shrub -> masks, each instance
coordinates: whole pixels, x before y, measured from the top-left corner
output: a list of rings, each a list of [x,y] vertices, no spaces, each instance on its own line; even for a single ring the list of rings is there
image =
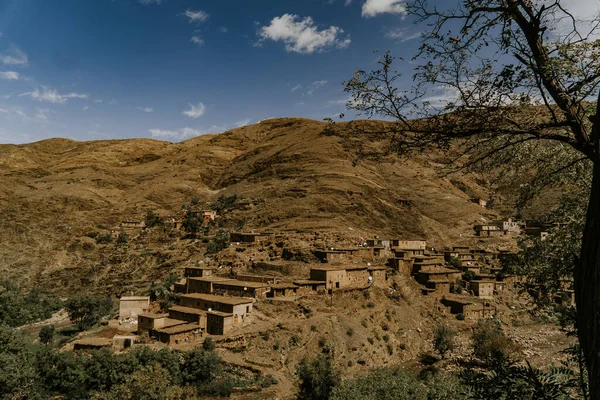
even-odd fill
[[[127,244],[128,242],[128,236],[126,233],[122,232],[118,235],[116,242],[118,244]]]
[[[155,226],[158,226],[163,224],[163,222],[159,215],[155,213],[151,210],[148,210],[145,217],[145,224],[146,228],[151,228]]]
[[[93,239],[97,237],[99,234],[99,233],[95,231],[91,231],[89,232],[88,232],[84,235],[86,236]]]
[[[392,400],[427,400],[427,391],[424,385],[413,375],[398,367],[380,367],[364,376],[354,379],[349,379],[344,382],[333,390],[330,400],[365,399]]]
[[[320,400],[329,399],[333,390],[340,382],[340,378],[339,374],[334,368],[331,353],[318,355],[314,360],[302,359],[298,365],[296,372],[300,381],[299,388],[298,399],[303,400]]]
[[[221,359],[218,354],[213,351],[207,351],[203,349],[196,348],[185,355],[184,362],[182,369],[182,374],[184,382],[192,384],[209,382],[215,379],[222,372]]]
[[[367,339],[370,344],[373,345],[374,343],[374,339],[372,337],[368,337]]]
[[[107,244],[112,242],[112,237],[110,233],[107,233],[103,235],[98,235],[96,238],[96,243],[99,244]]]
[[[347,332],[346,332],[348,336],[353,336],[354,332],[353,328],[351,327],[350,326],[347,330]]]
[[[261,333],[261,336],[263,340],[268,341],[269,341],[270,337],[270,333],[268,331],[264,331],[266,332]]]
[[[216,344],[214,340],[210,337],[206,337],[202,345],[202,348],[207,351],[211,351],[215,350],[216,346]]]
[[[207,253],[212,254],[217,253],[229,246],[230,238],[230,233],[222,229],[219,229],[216,233],[214,237],[210,242],[207,248]]]
[[[290,338],[290,344],[294,346],[298,345],[301,341],[301,337],[298,333],[294,333]]]
[[[474,356],[485,362],[492,367],[500,366],[508,363],[515,354],[518,349],[512,340],[501,331],[499,322],[489,319],[482,319],[478,321],[471,337]]]
[[[368,309],[369,308],[373,308],[375,307],[375,303],[373,301],[369,301],[367,304]]]
[[[48,344],[53,342],[55,331],[55,325],[51,324],[52,325],[44,325],[41,329],[39,333],[39,337],[40,343],[44,344]]]
[[[446,354],[451,351],[455,348],[455,342],[456,332],[452,329],[445,325],[439,325],[435,331],[433,344],[434,348],[440,355],[443,360]]]
[[[386,323],[382,323],[381,327],[383,331],[388,331],[389,329],[389,325]]]
[[[458,313],[456,316],[457,320],[459,320],[463,321],[465,318],[464,314],[462,313]]]
[[[367,328],[368,325],[368,321],[365,319],[364,319],[361,321],[361,325],[366,328]]]
[[[390,339],[390,336],[388,334],[384,334],[382,338],[383,338],[384,342],[388,343]]]
[[[469,282],[475,278],[476,276],[476,275],[473,271],[467,270],[469,271],[465,271],[462,275],[462,279]]]
[[[314,332],[315,331],[317,331],[317,326],[315,325],[311,325],[310,330]]]
[[[98,322],[111,311],[113,305],[111,299],[85,295],[78,295],[71,298],[65,303],[65,307],[70,319],[81,331],[89,328]]]
[[[389,342],[386,347],[387,349],[387,351],[390,356],[393,355],[393,347]]]
[[[320,337],[318,341],[318,344],[320,347],[324,347],[326,344],[326,338],[324,337]]]

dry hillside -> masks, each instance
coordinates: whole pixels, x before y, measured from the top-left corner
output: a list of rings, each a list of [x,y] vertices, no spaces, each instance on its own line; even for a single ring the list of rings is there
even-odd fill
[[[468,201],[472,195],[486,196],[475,175],[454,176],[452,180],[440,177],[437,170],[440,165],[434,156],[428,155],[400,161],[394,157],[355,162],[359,148],[382,149],[386,144],[368,135],[360,135],[350,138],[323,134],[325,123],[303,119],[272,119],[217,135],[205,135],[178,144],[147,139],[79,142],[62,139],[52,139],[24,145],[0,145],[0,170],[3,178],[0,187],[0,273],[26,286],[35,285],[61,292],[75,286],[104,282],[99,277],[132,281],[133,286],[143,286],[150,279],[163,276],[177,266],[202,252],[201,246],[178,238],[154,240],[150,234],[132,241],[127,248],[101,247],[85,236],[85,232],[116,226],[123,220],[142,219],[148,209],[167,215],[177,213],[182,204],[196,197],[202,202],[212,202],[219,194],[237,194],[251,200],[256,206],[244,211],[237,211],[225,219],[232,229],[266,229],[278,231],[318,231],[335,232],[355,239],[376,235],[406,238],[425,237],[435,246],[472,242],[472,223],[496,217],[494,210],[485,210]],[[368,130],[384,126],[384,122],[360,122]]]

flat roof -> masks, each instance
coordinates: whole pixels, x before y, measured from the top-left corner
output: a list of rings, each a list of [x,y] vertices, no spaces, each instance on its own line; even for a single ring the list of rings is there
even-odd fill
[[[185,269],[189,269],[204,270],[215,270],[216,268],[209,267],[205,266],[186,266]]]
[[[176,305],[177,306],[173,306],[168,310],[173,310],[173,311],[186,313],[200,315],[205,315],[206,311],[195,308]]]
[[[103,346],[112,345],[112,339],[105,338],[87,337],[89,338],[84,338],[74,341],[74,344],[80,344],[92,346]]]
[[[216,283],[228,286],[242,287],[257,288],[269,287],[272,285],[267,283],[254,282],[250,282],[233,279],[231,279],[227,281],[219,281],[214,283]]]
[[[371,266],[366,268],[369,270],[385,270],[389,269],[385,266]]]
[[[476,284],[483,283],[494,283],[497,281],[493,280],[472,280],[469,282],[474,283],[478,283]]]
[[[310,280],[296,280],[295,282],[294,280],[294,284],[302,286],[305,285],[311,285],[315,284],[320,285],[326,285],[326,281]]]
[[[192,323],[185,323],[187,324],[178,325],[165,328],[161,328],[154,330],[161,333],[174,334],[187,332],[189,331],[201,329],[201,328],[198,324]]]
[[[138,317],[144,317],[152,319],[164,318],[168,317],[168,313],[162,313],[160,314],[148,312],[146,313],[142,313],[138,314]]]
[[[311,270],[321,270],[330,271],[349,270],[358,270],[365,269],[369,268],[365,265],[366,266],[358,265],[342,265],[340,266],[324,266],[312,267]]]
[[[188,280],[202,281],[205,282],[218,282],[231,281],[235,279],[216,276],[208,276],[206,277],[188,277]]]
[[[458,273],[460,273],[460,271],[452,269],[446,268],[435,268],[437,269],[427,270],[422,270],[417,273],[419,273],[432,275],[439,274]]]
[[[271,285],[271,288],[276,289],[282,289],[293,288],[297,288],[297,286],[291,283],[277,283],[279,284],[275,284]]]
[[[208,312],[207,313],[207,314],[216,315],[216,316],[225,317],[233,317],[233,314],[231,313],[226,313],[218,311],[213,310]]]
[[[123,301],[138,301],[145,300],[149,301],[149,296],[124,296],[126,297],[122,297],[118,300]]]
[[[184,298],[197,299],[219,303],[232,305],[236,305],[252,303],[255,301],[251,298],[237,297],[229,297],[216,295],[195,293],[191,293],[189,294],[182,294],[179,298]]]

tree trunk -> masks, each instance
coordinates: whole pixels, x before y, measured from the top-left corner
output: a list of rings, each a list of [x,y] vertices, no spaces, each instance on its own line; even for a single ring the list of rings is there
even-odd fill
[[[590,400],[600,400],[600,161],[594,161],[592,186],[586,218],[586,222],[582,240],[581,254],[575,269],[575,295],[577,310],[577,324],[579,340],[585,359],[585,363],[587,367],[590,396]]]

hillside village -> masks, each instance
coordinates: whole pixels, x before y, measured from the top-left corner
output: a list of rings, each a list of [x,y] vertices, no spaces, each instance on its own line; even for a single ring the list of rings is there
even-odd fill
[[[436,250],[422,239],[356,238],[353,243],[347,240],[337,243],[317,232],[248,232],[226,231],[228,240],[220,252],[195,265],[185,265],[170,289],[177,297],[176,303],[162,309],[158,301],[151,301],[149,296],[131,295],[122,296],[119,301],[119,317],[108,324],[119,329],[115,337],[108,337],[102,330],[72,342],[73,350],[86,350],[105,347],[122,350],[135,346],[171,346],[183,348],[201,343],[209,336],[219,343],[235,343],[246,336],[275,329],[282,324],[277,316],[270,324],[254,315],[270,305],[294,305],[301,308],[307,300],[330,306],[340,297],[377,290],[389,299],[402,298],[406,284],[421,298],[430,299],[437,315],[471,324],[481,318],[503,318],[508,311],[505,303],[518,304],[520,278],[509,273],[514,252],[511,248],[492,250],[461,245]],[[496,234],[514,239],[521,235],[530,235],[544,240],[546,228],[508,218],[475,227],[473,237],[492,239]],[[199,218],[202,232],[214,232],[220,217],[214,210],[183,210],[177,217],[163,216],[164,224],[160,229],[183,236],[186,216]],[[134,237],[147,229],[143,220],[128,220],[106,233],[117,239],[121,235]],[[572,283],[566,281],[561,295],[555,301],[570,304],[574,301]],[[304,243],[304,246],[286,247],[283,243]]]

